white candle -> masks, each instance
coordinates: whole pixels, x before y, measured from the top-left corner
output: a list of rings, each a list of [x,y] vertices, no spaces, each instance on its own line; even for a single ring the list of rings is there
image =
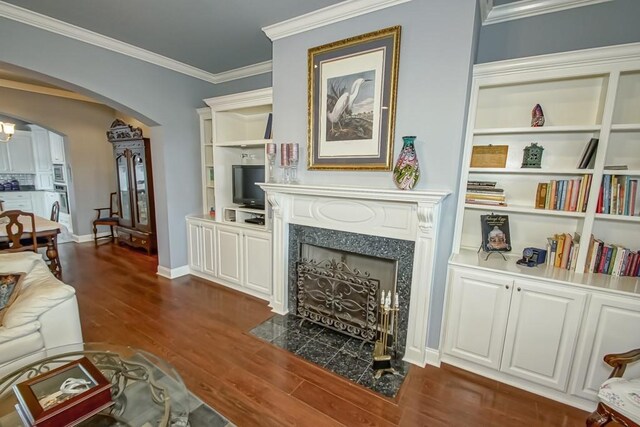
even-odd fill
[[[399,301],[398,294],[397,292],[395,293],[394,308],[396,308],[396,310],[399,306]]]
[[[385,302],[385,292],[383,289],[381,293],[381,298],[380,305],[383,306],[384,306]]]

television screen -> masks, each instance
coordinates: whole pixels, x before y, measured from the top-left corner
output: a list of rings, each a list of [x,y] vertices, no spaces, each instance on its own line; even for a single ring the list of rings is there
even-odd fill
[[[247,206],[258,209],[264,209],[264,191],[255,182],[264,182],[265,175],[264,166],[258,165],[232,165],[232,171],[233,203]]]

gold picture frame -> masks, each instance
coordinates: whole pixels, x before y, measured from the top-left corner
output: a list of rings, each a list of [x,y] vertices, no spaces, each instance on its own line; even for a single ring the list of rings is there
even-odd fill
[[[392,169],[396,103],[401,27],[395,26],[308,49],[308,170],[373,170],[388,171]]]

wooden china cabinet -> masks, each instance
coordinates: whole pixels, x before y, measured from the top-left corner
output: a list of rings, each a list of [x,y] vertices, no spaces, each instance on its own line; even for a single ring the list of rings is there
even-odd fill
[[[150,254],[156,250],[155,215],[153,193],[152,168],[150,148],[150,140],[143,137],[141,128],[135,128],[116,118],[107,132],[107,138],[113,145],[116,164],[118,205],[119,211],[119,223],[116,229],[118,242],[134,247],[143,248]]]

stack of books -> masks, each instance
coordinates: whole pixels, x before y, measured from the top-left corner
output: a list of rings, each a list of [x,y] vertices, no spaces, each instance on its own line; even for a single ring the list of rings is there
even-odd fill
[[[552,237],[547,238],[547,255],[546,263],[547,265],[563,269],[575,271],[577,261],[577,257],[580,245],[580,234],[575,232],[573,236],[568,233],[563,233],[559,234],[556,234]]]
[[[590,244],[585,265],[585,273],[597,273],[606,274],[614,276],[625,276],[640,277],[640,250],[633,251],[620,245],[610,244],[604,242],[591,236]]]
[[[547,183],[539,183],[537,189],[535,201],[535,208],[540,209],[557,210],[577,212],[585,212],[587,207],[588,197],[592,179],[592,174],[586,174],[582,177],[568,180],[552,180]]]
[[[494,206],[507,206],[506,199],[504,192],[504,189],[496,187],[496,182],[492,181],[468,181],[465,202],[471,204],[476,204]]]
[[[634,216],[639,214],[636,211],[636,201],[638,190],[638,179],[633,179],[629,176],[607,175],[603,175],[603,180],[600,188],[596,212],[606,214]]]

